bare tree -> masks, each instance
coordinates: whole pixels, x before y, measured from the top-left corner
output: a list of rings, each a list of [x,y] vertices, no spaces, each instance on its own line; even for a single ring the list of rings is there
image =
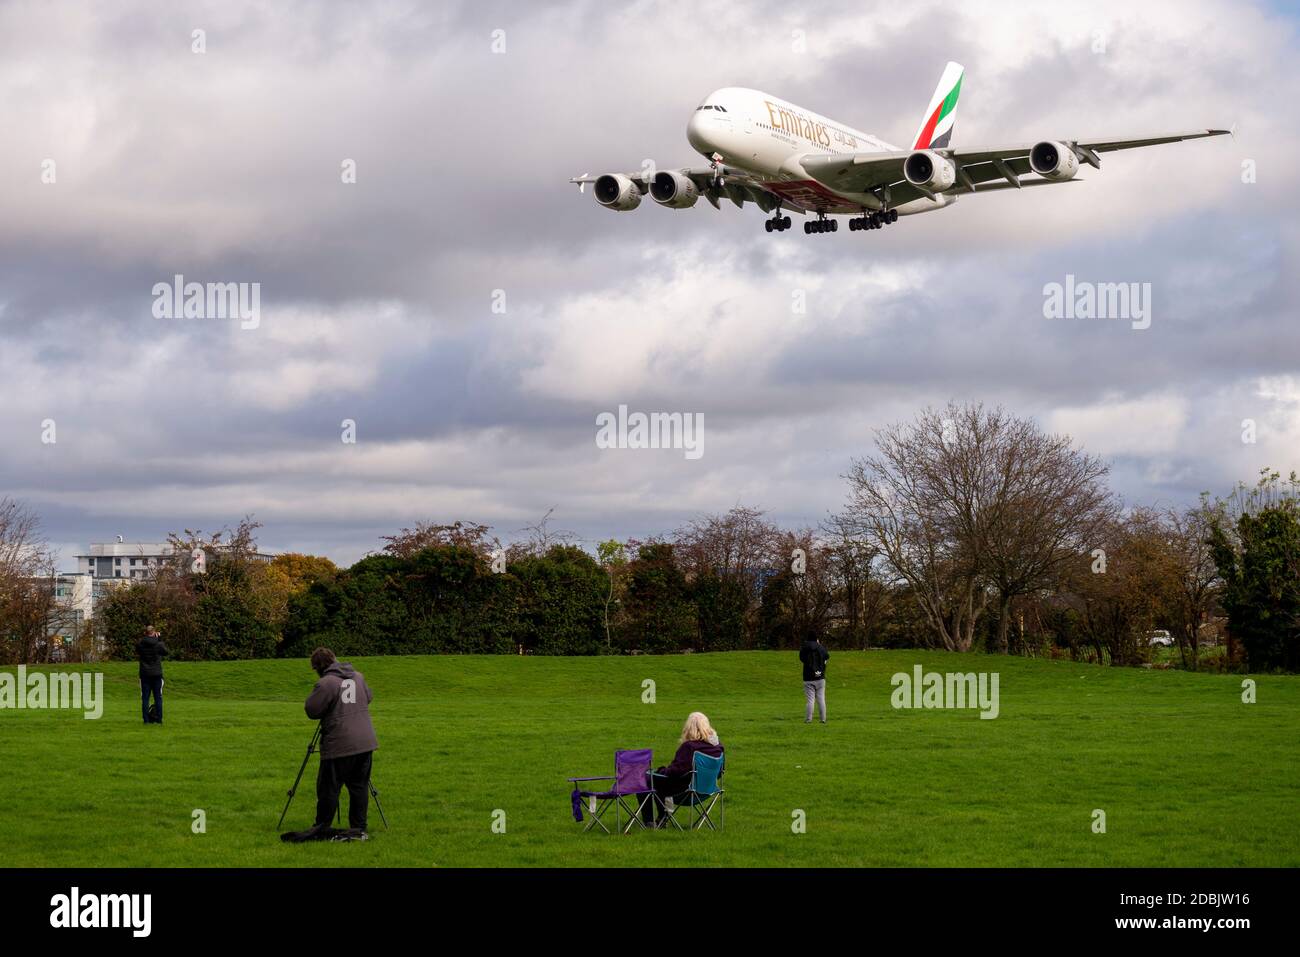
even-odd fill
[[[442,524],[420,521],[412,528],[404,528],[395,535],[381,536],[381,540],[386,541],[383,552],[399,558],[408,558],[420,551],[431,547],[450,546],[467,547],[486,559],[501,545],[495,537],[489,537],[490,526],[458,520],[450,524]]]
[[[1070,563],[1097,546],[1100,535],[1113,519],[1116,503],[1105,483],[1109,470],[1105,463],[1074,448],[1069,436],[1044,434],[1031,420],[1011,418],[998,410],[987,417],[982,453],[989,460],[989,482],[982,505],[980,559],[985,578],[996,595],[998,610],[997,648],[1006,653],[1012,601],[1053,586]]]
[[[184,529],[181,533],[171,532],[168,536],[168,543],[172,549],[175,564],[182,569],[189,567],[194,553],[201,549],[210,556],[218,556],[239,562],[251,561],[257,552],[256,532],[263,524],[253,520],[252,516],[246,516],[232,528],[228,526],[208,535],[199,530]]]
[[[742,581],[751,592],[756,588],[759,573],[772,570],[774,564],[784,564],[774,560],[778,548],[777,543],[782,533],[775,525],[764,520],[764,510],[743,506],[736,506],[724,514],[705,515],[690,521],[672,534],[675,553],[683,567],[694,575],[712,573],[721,578],[734,578]]]
[[[1189,670],[1198,670],[1201,632],[1217,603],[1221,581],[1211,547],[1211,530],[1221,511],[1203,495],[1199,504],[1185,510],[1171,509],[1166,512],[1164,524],[1168,530],[1176,577],[1169,599],[1169,617],[1184,667]]]
[[[0,500],[0,638],[5,642],[0,654],[16,662],[48,661],[50,654],[49,623],[55,608],[55,558],[43,534],[39,516],[24,503],[3,496]]]
[[[860,536],[852,519],[843,515],[831,515],[822,525],[821,531],[825,539],[824,546],[831,576],[844,607],[847,621],[848,641],[853,645],[865,649],[868,645],[869,635],[879,614],[887,593],[882,583],[872,578],[872,564],[880,552]]]
[[[507,559],[512,562],[525,557],[542,557],[554,547],[572,546],[578,537],[571,531],[553,529],[550,524],[555,508],[551,506],[544,514],[538,522],[517,530],[527,536],[524,540],[513,542],[506,550]]]
[[[845,515],[869,545],[878,551],[897,582],[906,584],[944,649],[966,651],[973,645],[976,623],[988,600],[980,579],[982,497],[988,485],[988,463],[981,454],[987,430],[982,407],[959,408],[950,404],[945,411],[925,410],[910,424],[895,424],[876,432],[876,454],[852,462],[849,474],[850,500]]]
[[[828,619],[837,594],[833,569],[834,556],[825,543],[817,538],[816,529],[805,528],[779,533],[775,538],[776,553],[772,564],[782,570],[777,574],[786,578],[785,587],[780,589],[791,638],[796,642],[806,635],[822,631]]]
[[[1109,469],[1104,463],[1075,449],[1068,437],[1045,434],[1032,420],[1018,418],[999,408],[950,403],[944,410],[926,409],[910,424],[894,425],[877,433],[877,454],[854,463],[849,475],[851,502],[848,514],[916,598],[946,649],[969,650],[978,620],[990,599],[998,602],[998,650],[1006,651],[1012,601],[1050,586],[1093,543],[1114,512],[1114,503],[1104,481]]]

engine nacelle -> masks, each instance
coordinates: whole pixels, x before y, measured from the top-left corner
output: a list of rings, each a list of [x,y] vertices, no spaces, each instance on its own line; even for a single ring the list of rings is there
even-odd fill
[[[1055,181],[1069,180],[1078,172],[1079,164],[1077,155],[1068,145],[1059,142],[1046,141],[1036,144],[1030,151],[1029,158],[1031,169],[1044,178]]]
[[[628,211],[637,208],[642,200],[641,191],[631,179],[621,174],[603,174],[596,179],[593,192],[598,203],[605,207],[621,211]]]
[[[672,208],[688,208],[695,205],[699,197],[699,191],[694,181],[683,174],[673,171],[659,171],[652,179],[649,190],[653,199],[661,205]]]
[[[906,180],[913,185],[934,192],[942,192],[952,187],[956,181],[957,176],[955,164],[932,150],[920,150],[909,155],[904,163],[903,170]]]

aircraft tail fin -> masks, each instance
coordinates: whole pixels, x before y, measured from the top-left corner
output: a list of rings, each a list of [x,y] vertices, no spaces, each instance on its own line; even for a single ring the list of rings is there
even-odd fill
[[[946,66],[914,138],[912,149],[946,148],[950,146],[964,70],[963,65],[949,61]]]

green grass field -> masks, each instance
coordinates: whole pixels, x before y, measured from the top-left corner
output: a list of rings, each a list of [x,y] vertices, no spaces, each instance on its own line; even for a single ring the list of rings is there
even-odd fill
[[[376,694],[372,712],[380,742],[373,775],[393,828],[385,832],[372,808],[369,843],[283,845],[275,824],[313,729],[301,706],[315,678],[304,660],[168,664],[165,726],[142,726],[134,664],[103,665],[107,706],[97,722],[72,711],[0,710],[0,752],[10,776],[0,802],[0,864],[7,866],[607,866],[611,865],[814,866],[1212,866],[1300,864],[1300,678],[1258,676],[1258,704],[1241,703],[1241,677],[911,651],[833,654],[828,685],[831,723],[804,725],[801,681],[793,653],[566,659],[502,657],[393,657],[355,660]],[[570,813],[565,776],[609,773],[616,747],[654,747],[656,763],[668,762],[688,711],[706,711],[728,752],[726,831],[718,833],[581,834]],[[893,710],[890,677],[919,663],[932,671],[999,671],[1000,717],[981,721],[976,710]],[[314,758],[284,828],[306,828],[314,811]],[[192,810],[205,810],[207,833],[191,833]],[[1105,810],[1107,834],[1092,833],[1093,809]],[[657,703],[642,703],[642,680],[656,682]],[[806,812],[806,833],[791,832],[796,808]],[[506,833],[491,829],[497,809],[505,811]]]

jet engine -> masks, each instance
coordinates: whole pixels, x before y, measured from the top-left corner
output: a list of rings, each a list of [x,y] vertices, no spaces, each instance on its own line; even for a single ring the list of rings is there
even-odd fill
[[[952,187],[956,181],[956,168],[951,161],[935,152],[928,150],[920,150],[909,155],[902,166],[906,180],[913,185],[932,192],[942,192]]]
[[[663,206],[679,209],[694,206],[700,196],[699,191],[693,180],[679,172],[671,171],[659,171],[653,178],[650,185],[650,192],[653,199]]]
[[[641,191],[631,179],[621,174],[603,174],[596,179],[593,192],[598,203],[605,207],[621,211],[627,211],[637,208],[641,201]]]
[[[1055,181],[1063,181],[1071,179],[1079,170],[1079,161],[1074,151],[1068,145],[1059,142],[1045,141],[1035,145],[1030,152],[1029,157],[1031,169],[1044,178]]]

